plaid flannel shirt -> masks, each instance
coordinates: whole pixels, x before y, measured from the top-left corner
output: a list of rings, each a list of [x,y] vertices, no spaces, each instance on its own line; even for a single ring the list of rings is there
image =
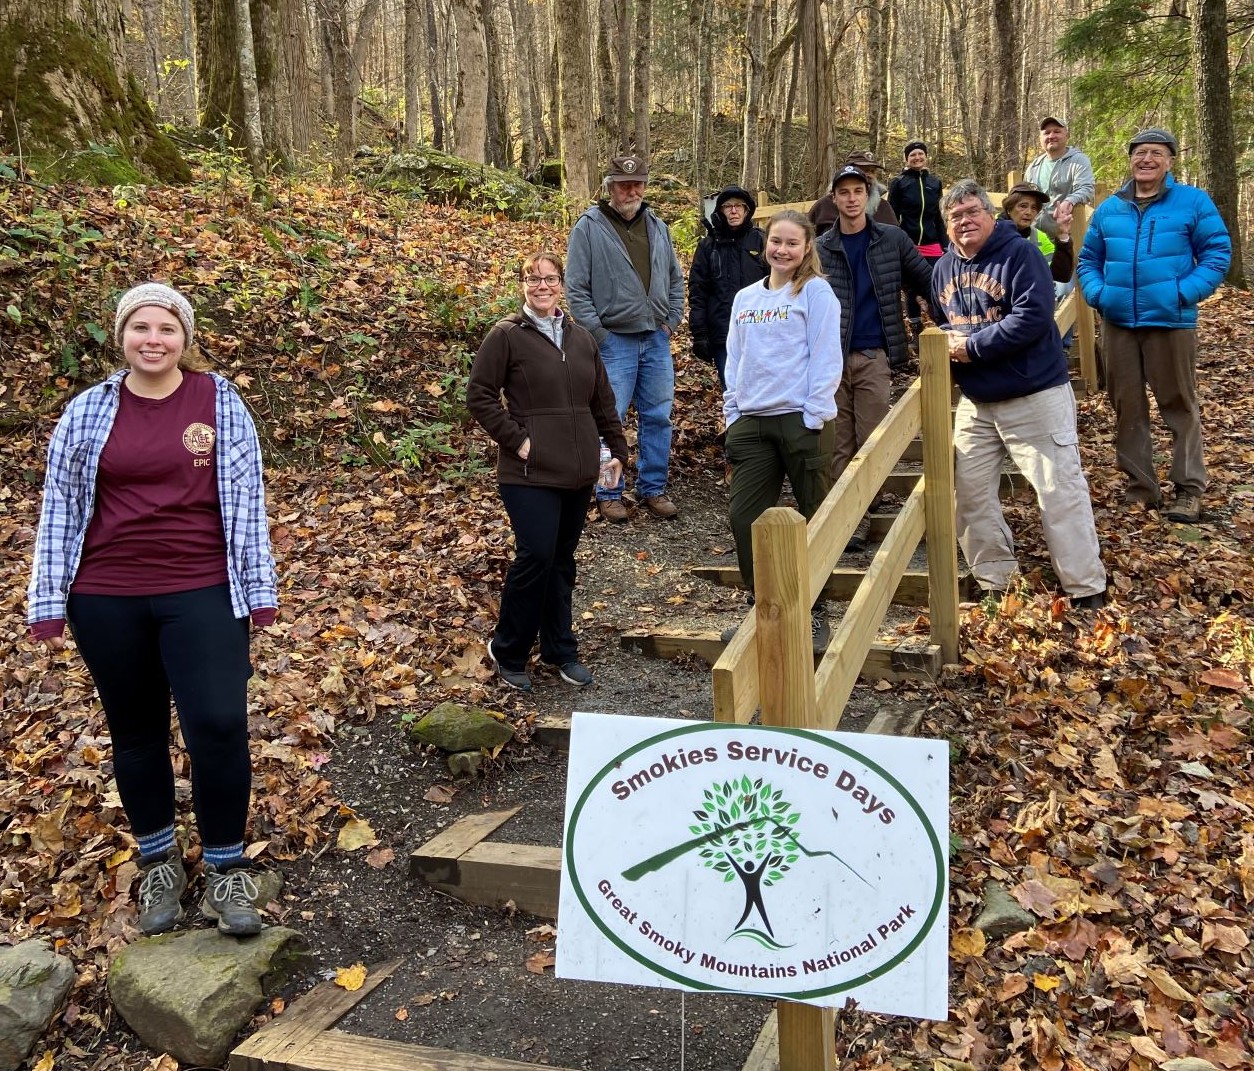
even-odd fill
[[[66,601],[79,564],[95,501],[98,464],[118,411],[120,386],[127,372],[121,371],[72,399],[53,433],[48,452],[42,509],[35,546],[32,576],[28,590],[28,624],[65,617]],[[253,421],[237,391],[223,378],[210,372],[215,384],[215,456],[218,491],[227,551],[227,570],[233,613],[242,619],[253,610],[278,606],[276,569],[270,545],[260,446]]]

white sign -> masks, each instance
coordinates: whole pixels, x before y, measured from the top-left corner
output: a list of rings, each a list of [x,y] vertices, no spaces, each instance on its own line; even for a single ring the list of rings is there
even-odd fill
[[[696,990],[748,993],[826,1006],[842,1006],[851,996],[867,1011],[940,1019],[948,1017],[948,925],[947,902],[948,748],[944,741],[578,713],[572,718],[556,971],[565,977]]]

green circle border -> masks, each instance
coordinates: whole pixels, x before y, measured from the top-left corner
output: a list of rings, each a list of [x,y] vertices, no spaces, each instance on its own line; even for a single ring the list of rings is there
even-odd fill
[[[572,810],[570,825],[563,854],[571,885],[589,917],[611,942],[630,957],[653,972],[694,990],[752,995],[748,991],[713,985],[687,977],[653,962],[620,939],[604,922],[592,907],[579,879],[573,857],[573,845],[581,813],[593,790],[625,759],[657,743],[691,734],[714,731],[726,734],[731,731],[779,733],[808,740],[855,758],[896,788],[917,815],[931,843],[935,865],[936,893],[918,934],[898,953],[883,964],[857,977],[818,989],[770,992],[770,996],[792,1000],[805,1000],[836,994],[861,986],[890,972],[915,950],[929,934],[942,906],[946,872],[946,859],[932,823],[912,794],[890,773],[874,761],[851,748],[807,730],[781,727],[719,723],[703,723],[684,726],[649,737],[615,756],[593,776]]]

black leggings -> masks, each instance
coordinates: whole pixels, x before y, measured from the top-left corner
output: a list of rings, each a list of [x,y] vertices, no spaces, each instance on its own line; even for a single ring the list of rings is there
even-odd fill
[[[253,671],[249,659],[249,620],[235,618],[226,584],[183,592],[152,596],[70,594],[66,618],[100,695],[113,744],[114,771],[123,804],[137,838],[168,828],[175,820],[174,775],[170,751],[171,692],[191,761],[193,804],[204,846],[230,846],[244,839],[251,783],[247,720],[247,682]]]
[[[522,485],[502,484],[498,487],[515,535],[515,558],[507,573],[501,599],[500,614],[493,638],[493,654],[506,669],[523,670],[538,635],[542,661],[559,666],[577,659],[578,647],[573,631],[572,600],[576,577],[575,553],[581,537],[593,488],[568,490]]]

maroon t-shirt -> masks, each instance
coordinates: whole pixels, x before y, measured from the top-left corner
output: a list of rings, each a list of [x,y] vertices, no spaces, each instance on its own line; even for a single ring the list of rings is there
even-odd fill
[[[216,477],[216,388],[211,376],[185,371],[181,385],[165,399],[149,399],[133,394],[122,381],[118,414],[99,462],[94,513],[89,524],[81,560],[71,591],[84,594],[153,595],[192,590],[227,583],[226,548]]]

